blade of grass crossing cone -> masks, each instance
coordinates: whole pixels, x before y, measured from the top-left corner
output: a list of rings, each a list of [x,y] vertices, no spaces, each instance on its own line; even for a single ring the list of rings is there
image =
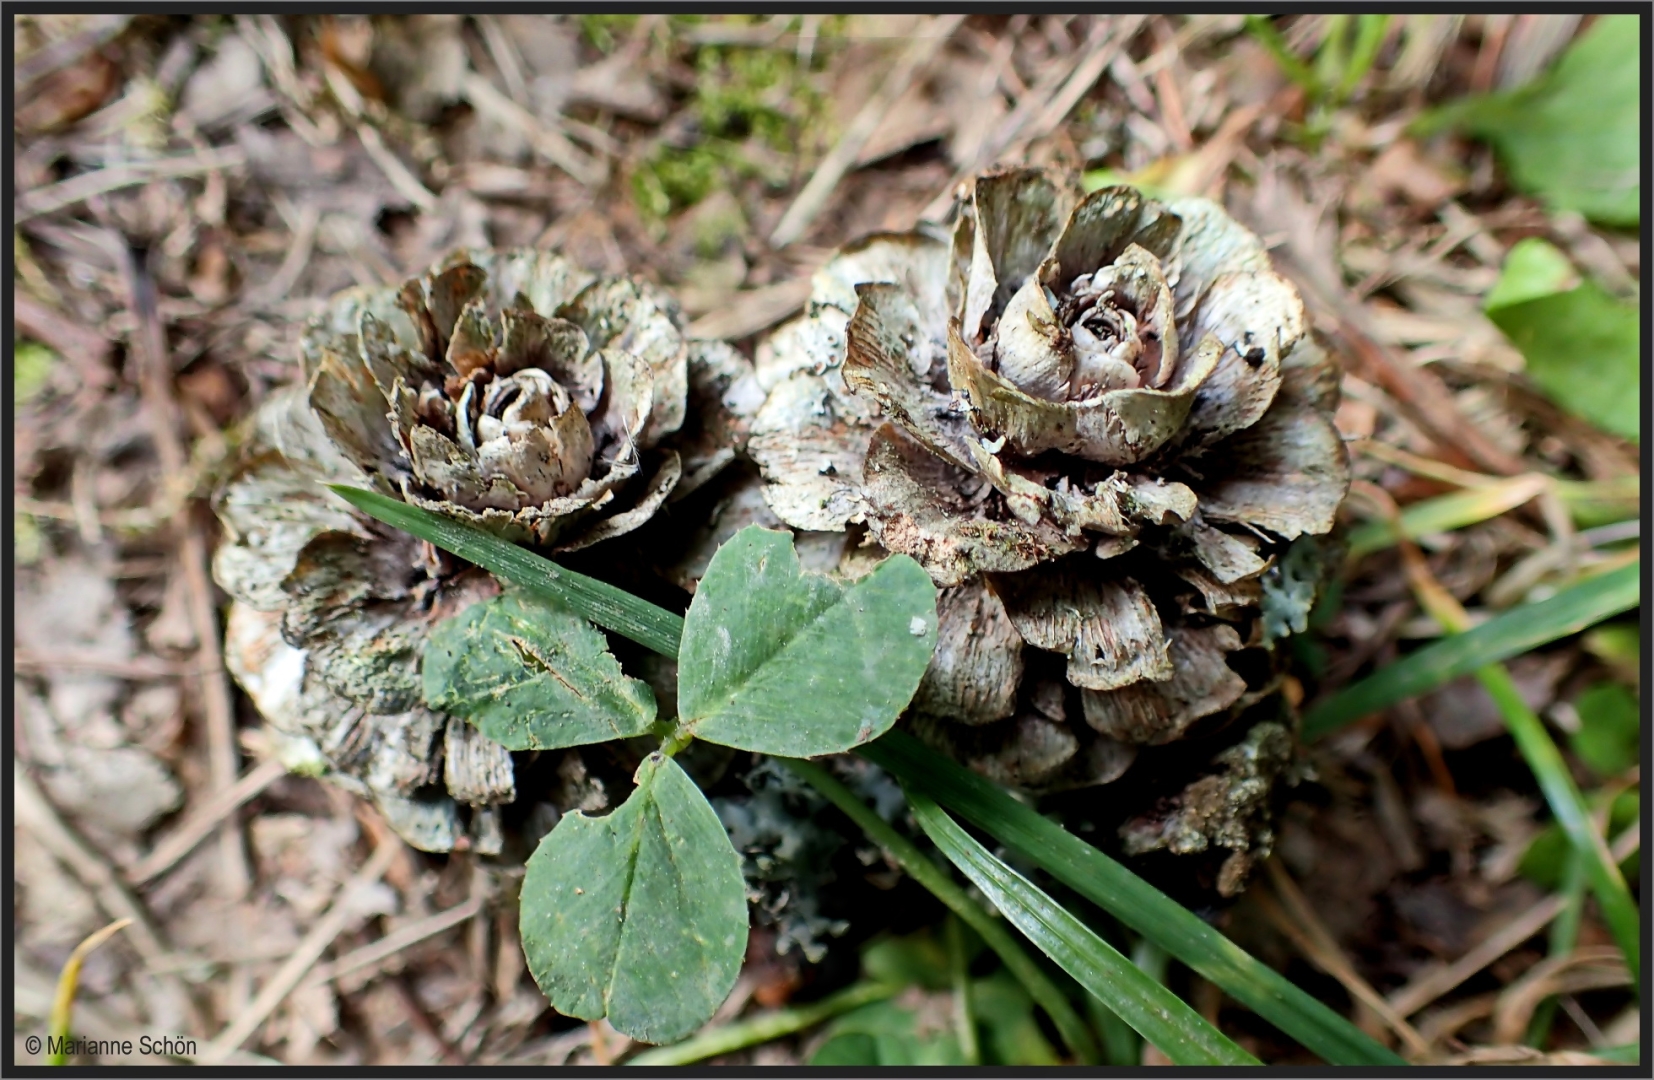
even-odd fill
[[[1152,979],[1038,888],[988,852],[926,795],[909,791],[909,803],[919,825],[943,853],[978,887],[993,905],[1034,944],[1177,1065],[1250,1065],[1261,1064],[1158,982]]]
[[[1084,1064],[1096,1064],[1099,1054],[1089,1031],[1066,997],[1017,943],[1003,925],[963,890],[944,869],[934,862],[829,773],[813,763],[792,759],[778,759],[780,763],[813,787],[848,816],[876,843],[897,860],[906,872],[977,932],[1051,1019],[1070,1050]]]
[[[890,772],[911,792],[922,792],[1036,864],[1216,985],[1330,1064],[1400,1066],[1405,1061],[1271,968],[1264,965],[1185,908],[1099,850],[1050,821],[983,778],[924,746],[899,729],[857,752]]]
[[[332,491],[366,514],[487,569],[505,581],[573,609],[603,627],[666,656],[676,658],[683,618],[608,584],[565,569],[518,546],[475,527],[374,492],[342,485],[328,485]]]

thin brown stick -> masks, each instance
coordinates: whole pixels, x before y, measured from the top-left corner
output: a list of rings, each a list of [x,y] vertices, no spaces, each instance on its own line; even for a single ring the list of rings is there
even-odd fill
[[[543,122],[541,118],[497,90],[485,77],[473,71],[466,74],[462,83],[463,92],[470,103],[479,111],[518,131],[544,159],[584,185],[594,188],[604,181],[606,170],[603,162],[581,151],[561,132]]]
[[[1389,1006],[1405,1017],[1415,1014],[1539,932],[1560,914],[1567,901],[1559,894],[1544,899],[1516,917],[1483,942],[1450,964],[1428,970],[1391,994],[1388,999]]]
[[[1135,35],[1145,18],[1138,16],[1120,20],[1124,25],[1096,26],[1080,54],[1080,59],[1047,103],[1034,115],[1033,119],[1006,141],[1005,150],[1026,144],[1056,129],[1101,76],[1121,47]]]
[[[1388,1002],[1402,1015],[1411,1016],[1461,984],[1539,932],[1560,914],[1567,900],[1559,894],[1547,897],[1513,919],[1493,935],[1449,965],[1429,969],[1389,995]],[[1635,823],[1616,837],[1610,847],[1610,856],[1615,863],[1623,862],[1640,844],[1640,824]]]
[[[261,988],[249,1006],[203,1049],[200,1061],[214,1064],[242,1045],[291,993],[356,914],[354,907],[360,893],[378,882],[400,851],[400,840],[388,839],[379,844],[368,861],[336,895],[332,904],[301,941],[287,961]]]
[[[16,224],[69,207],[90,198],[128,187],[137,186],[160,180],[189,177],[245,164],[245,155],[239,148],[220,148],[209,152],[158,158],[146,161],[119,164],[76,176],[23,194],[17,203],[14,220]]]
[[[135,886],[140,886],[166,873],[220,825],[238,807],[254,798],[287,772],[279,761],[271,759],[261,763],[244,775],[231,787],[218,792],[198,808],[175,830],[153,848],[151,852],[126,872],[126,881]]]
[[[203,672],[200,683],[205,716],[208,768],[212,789],[217,795],[235,787],[239,770],[239,752],[236,744],[233,700],[223,660],[216,605],[208,570],[208,546],[203,528],[185,512],[179,544],[179,564],[185,580],[190,618],[197,641],[196,658]],[[140,361],[141,393],[164,476],[181,477],[189,467],[189,455],[178,433],[178,408],[173,389],[173,368],[158,307],[155,283],[128,248],[125,268],[133,312],[139,322],[134,342]],[[233,806],[223,819],[220,830],[220,891],[238,936],[245,933],[243,899],[247,896],[252,878]],[[228,985],[231,1009],[241,1011],[250,992],[249,974],[237,968]]]
[[[259,287],[249,292],[243,299],[243,305],[254,308],[269,308],[284,300],[304,271],[313,253],[320,220],[320,211],[314,204],[308,203],[296,208],[289,206],[287,199],[272,191],[273,201],[293,233],[293,240],[275,274]]]
[[[84,671],[133,680],[163,680],[185,677],[194,673],[192,668],[153,657],[119,661],[71,653],[42,656],[17,647],[14,651],[14,669],[18,672]]]
[[[961,183],[984,165],[1004,156],[1014,156],[1013,151],[1060,123],[1142,26],[1146,16],[1132,15],[1115,17],[1097,17],[1084,45],[1076,51],[1072,64],[1056,66],[1020,97],[1014,109],[981,144],[972,160],[962,163],[947,185],[919,214],[920,220],[939,221],[953,201]],[[1015,75],[1007,62],[1006,74]]]
[[[1378,1015],[1396,1034],[1416,1058],[1429,1054],[1429,1044],[1355,969],[1279,861],[1272,860],[1267,864],[1275,894],[1286,907],[1286,911],[1266,892],[1259,890],[1256,896],[1266,915],[1303,953],[1307,959],[1340,982],[1351,995]]]
[[[1514,1043],[1521,1039],[1537,1007],[1547,997],[1596,989],[1615,988],[1631,984],[1630,974],[1618,949],[1613,946],[1579,948],[1568,954],[1550,957],[1536,964],[1500,994],[1494,1012],[1493,1042]]]
[[[913,41],[895,62],[880,87],[857,114],[837,143],[825,157],[772,232],[769,242],[773,248],[781,248],[799,239],[814,220],[890,109],[917,77],[925,72],[963,20],[964,15],[947,15],[939,18],[929,26],[926,35]]]
[[[318,965],[303,982],[302,986],[316,985],[383,964],[408,948],[472,919],[483,909],[481,898],[472,898],[456,906],[403,927],[370,944],[361,947],[329,963]]]
[[[71,65],[88,53],[112,40],[123,32],[135,16],[124,14],[94,16],[88,19],[77,32],[47,44],[18,61],[14,69],[14,93],[20,94],[47,75]]]
[[[1504,475],[1515,475],[1529,471],[1527,463],[1497,446],[1459,410],[1446,383],[1430,368],[1406,363],[1376,341],[1364,325],[1367,317],[1355,305],[1338,296],[1333,305],[1339,309],[1337,333],[1371,378],[1394,398],[1405,413],[1445,448],[1456,449],[1468,462],[1480,469]]]

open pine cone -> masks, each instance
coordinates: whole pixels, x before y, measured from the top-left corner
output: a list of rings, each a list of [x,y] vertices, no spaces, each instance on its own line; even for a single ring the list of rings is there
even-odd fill
[[[517,797],[512,756],[464,722],[424,708],[419,675],[424,640],[437,623],[498,591],[492,577],[404,534],[367,519],[322,486],[323,481],[371,488],[554,552],[587,547],[643,526],[669,496],[697,485],[733,458],[738,425],[718,422],[721,396],[750,376],[750,365],[725,344],[684,339],[676,305],[657,288],[634,278],[600,278],[546,253],[470,251],[397,289],[341,293],[306,329],[300,346],[305,388],[278,392],[259,411],[247,454],[214,503],[227,537],[215,556],[214,575],[233,599],[226,639],[226,663],[262,713],[288,767],[318,773],[377,801],[399,833],[420,849],[450,850],[466,835],[481,851],[499,850],[498,806]],[[574,799],[588,797],[580,783],[569,783]]]
[[[1337,393],[1337,369],[1311,335],[1300,296],[1272,267],[1260,241],[1206,199],[1153,202],[1122,186],[1082,195],[1045,170],[1006,169],[979,176],[947,240],[922,232],[878,235],[845,248],[818,273],[808,312],[773,335],[757,363],[768,397],[754,420],[749,451],[762,469],[770,508],[793,528],[828,532],[862,526],[883,549],[915,557],[941,587],[939,646],[908,721],[917,734],[997,781],[1040,792],[1115,781],[1142,748],[1218,728],[1275,689],[1272,641],[1303,625],[1322,561],[1313,538],[1330,531],[1348,483],[1347,455],[1331,420]],[[1129,847],[1199,849],[1176,817],[1198,816],[1185,790],[1131,826]],[[1248,803],[1227,802],[1242,820],[1261,820],[1257,795],[1290,760],[1273,738],[1260,741],[1272,750],[1247,758]],[[1207,839],[1240,855],[1264,838],[1232,821]]]

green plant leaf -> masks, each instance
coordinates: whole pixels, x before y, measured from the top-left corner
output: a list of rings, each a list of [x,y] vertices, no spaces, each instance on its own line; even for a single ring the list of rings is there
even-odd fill
[[[1635,1065],[1640,1063],[1640,1044],[1633,1043],[1591,1050],[1593,1055],[1608,1062]]]
[[[861,964],[864,977],[874,981],[902,986],[917,985],[931,991],[941,991],[950,988],[947,953],[941,944],[927,930],[900,937],[881,936],[864,947]]]
[[[1604,15],[1584,34],[1572,43],[1548,74],[1517,91],[1470,99],[1448,107],[1423,122],[1425,127],[1456,126],[1493,144],[1517,188],[1537,195],[1553,209],[1576,211],[1595,221],[1614,226],[1636,226],[1640,217],[1640,174],[1644,152],[1641,139],[1640,45],[1642,33],[1637,14]]]
[[[1636,697],[1625,687],[1609,681],[1590,686],[1573,702],[1581,727],[1569,735],[1569,745],[1576,756],[1602,778],[1614,777],[1637,764],[1639,759],[1640,711]]]
[[[656,714],[656,701],[648,684],[625,676],[600,631],[563,606],[529,596],[509,593],[475,605],[438,625],[429,638],[423,657],[424,696],[431,708],[463,717],[491,739],[511,750],[543,750],[601,742],[646,734]]]
[[[881,1065],[880,1048],[877,1037],[861,1032],[846,1032],[830,1036],[813,1054],[807,1064],[811,1066],[828,1067],[875,1067]]]
[[[19,408],[45,387],[50,378],[53,366],[60,362],[55,353],[48,347],[32,341],[18,341],[13,344],[12,356],[14,371],[14,410]]]
[[[865,1006],[838,1018],[828,1029],[829,1037],[811,1058],[809,1064],[816,1066],[909,1066],[964,1065],[965,1060],[956,1038],[948,1028],[923,1025],[916,1011],[890,1001],[884,1001]]]
[[[1057,1066],[1063,1062],[1041,1030],[1034,1012],[1034,1003],[1026,991],[1008,972],[1001,970],[986,978],[971,981],[970,993],[977,1025],[982,1031],[982,1043],[986,1051],[984,1063],[1009,1066]]]
[[[706,741],[776,756],[805,757],[841,752],[867,742],[888,730],[915,692],[936,643],[936,589],[918,563],[906,556],[889,557],[867,576],[847,586],[824,576],[803,573],[789,533],[749,526],[724,543],[714,555],[687,614],[678,660],[680,728]]]
[[[1484,300],[1484,310],[1491,311],[1569,291],[1580,285],[1580,276],[1566,255],[1553,245],[1539,238],[1531,237],[1517,242],[1508,252],[1499,277]]]
[[[909,790],[909,804],[917,822],[935,844],[1013,925],[1082,985],[1178,1065],[1261,1064],[1163,986],[1151,978],[1033,884],[992,855],[925,795]]]
[[[578,811],[564,816],[529,859],[521,895],[520,931],[527,963],[538,985],[556,1010],[588,1021],[606,1017],[615,1029],[641,1042],[669,1042],[686,1036],[709,1019],[734,985],[745,949],[748,923],[740,860],[706,798],[676,763],[658,752],[647,757],[636,773],[636,788],[624,804],[607,816],[591,819]]]
[[[1512,248],[1500,278],[1485,304],[1488,316],[1524,355],[1527,376],[1561,407],[1605,430],[1637,442],[1640,437],[1641,398],[1640,319],[1637,305],[1616,299],[1591,280],[1577,281],[1562,254],[1541,239],[1527,238]]]
[[[924,746],[898,729],[858,752],[897,777],[910,792],[923,792],[1023,856],[1204,977],[1332,1065],[1403,1065],[1403,1060],[1277,972],[1255,959],[1191,912],[1094,847],[1049,820],[983,778]]]
[[[1346,724],[1423,693],[1457,677],[1581,631],[1605,619],[1637,606],[1640,599],[1640,562],[1627,565],[1570,586],[1548,599],[1516,607],[1460,634],[1451,635],[1418,650],[1314,705],[1303,717],[1302,736],[1306,741],[1322,737]]]
[[[1566,868],[1574,849],[1567,835],[1559,824],[1554,821],[1540,830],[1530,843],[1518,864],[1519,873],[1548,891],[1560,888],[1564,882]],[[1613,837],[1639,819],[1640,798],[1636,788],[1619,792],[1610,805],[1607,833]],[[1636,880],[1640,852],[1634,851],[1620,862],[1621,871],[1627,880]],[[1584,862],[1581,858],[1580,865],[1583,871]]]
[[[606,583],[566,569],[475,526],[451,519],[376,492],[342,485],[326,486],[364,513],[471,562],[534,595],[564,605],[601,626],[665,656],[676,658],[683,618]]]

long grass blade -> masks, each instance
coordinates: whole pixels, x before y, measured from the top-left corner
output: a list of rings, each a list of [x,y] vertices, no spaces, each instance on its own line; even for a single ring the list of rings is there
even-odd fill
[[[1498,708],[1520,752],[1534,774],[1553,816],[1585,861],[1585,873],[1612,936],[1623,953],[1635,987],[1640,987],[1640,914],[1623,875],[1596,826],[1563,757],[1541,720],[1527,705],[1508,670],[1497,664],[1480,669],[1477,676]]]
[[[854,821],[868,837],[890,854],[915,881],[924,887],[981,936],[1054,1023],[1070,1051],[1085,1065],[1098,1062],[1098,1050],[1088,1029],[1067,998],[999,922],[956,883],[949,873],[940,867],[824,769],[809,762],[795,759],[775,759],[818,791]]]
[[[1640,987],[1640,921],[1635,901],[1561,754],[1542,721],[1527,704],[1505,666],[1493,662],[1477,669],[1476,676],[1496,705],[1518,749],[1534,775],[1554,817],[1578,853],[1586,859],[1585,872],[1613,937],[1623,952],[1634,986]],[[1403,541],[1401,547],[1407,578],[1422,608],[1454,636],[1465,632],[1469,616],[1456,598],[1435,578],[1421,552],[1409,541]]]
[[[1111,858],[984,779],[931,750],[906,733],[895,730],[857,752],[895,775],[911,793],[923,793],[1015,850],[1219,987],[1331,1065],[1405,1065],[1405,1061],[1316,999],[1244,951],[1199,918]]]
[[[1050,897],[990,853],[924,794],[909,790],[909,805],[921,828],[937,846],[1027,938],[1177,1065],[1252,1065],[1261,1064],[1172,993],[1137,967]]]
[[[611,585],[568,570],[481,529],[371,491],[340,485],[328,485],[335,493],[366,514],[480,566],[504,580],[534,594],[570,608],[603,627],[668,657],[676,658],[683,625],[682,618]]]
[[[1351,722],[1428,691],[1455,678],[1583,630],[1603,620],[1636,607],[1640,599],[1640,562],[1635,562],[1574,585],[1545,600],[1512,609],[1462,633],[1449,636],[1415,652],[1315,705],[1303,717],[1303,739],[1317,739]]]

